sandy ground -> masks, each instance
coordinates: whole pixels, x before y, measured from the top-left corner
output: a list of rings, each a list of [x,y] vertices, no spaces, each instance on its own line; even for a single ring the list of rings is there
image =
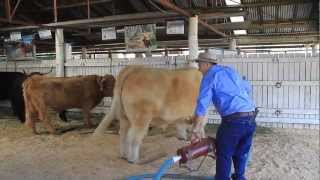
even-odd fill
[[[122,179],[130,175],[153,172],[159,168],[165,157],[143,165],[132,165],[119,158],[118,150],[119,148],[119,136],[115,134],[106,134],[104,139],[97,140],[93,140],[90,133],[86,133],[88,129],[79,129],[67,132],[61,135],[50,135],[46,134],[38,135],[33,135],[30,130],[23,126],[11,116],[1,116],[0,123],[0,180],[90,180],[105,180]],[[248,169],[247,174],[248,179],[260,180],[287,180],[319,180],[319,131],[306,129],[284,129],[258,128],[254,141],[253,157]],[[141,154],[143,159],[147,158],[159,153],[166,153],[168,157],[175,154],[175,152],[178,148],[184,146],[185,142],[177,140],[170,131],[164,134],[153,131],[144,141]],[[215,161],[207,159],[202,166],[199,171],[190,173],[194,175],[213,175],[215,170]],[[180,168],[176,165],[168,173],[184,173],[188,174],[187,170]],[[215,134],[216,126],[208,127],[207,132]],[[195,167],[200,163],[201,159],[198,159],[191,164]]]

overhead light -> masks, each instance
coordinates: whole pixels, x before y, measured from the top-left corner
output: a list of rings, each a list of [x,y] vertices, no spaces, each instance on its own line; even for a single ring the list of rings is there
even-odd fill
[[[234,35],[246,35],[247,33],[247,31],[245,30],[233,30]]]
[[[235,17],[230,17],[231,22],[244,22],[244,17],[242,16],[233,16]]]
[[[227,6],[233,6],[241,4],[241,0],[225,0]]]

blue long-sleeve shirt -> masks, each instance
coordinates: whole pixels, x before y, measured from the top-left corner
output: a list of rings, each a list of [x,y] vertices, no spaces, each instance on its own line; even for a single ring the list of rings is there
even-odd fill
[[[250,92],[251,90],[246,81],[242,80],[242,79],[234,70],[229,67],[218,65],[213,65],[207,72],[203,77],[200,87],[199,95],[197,101],[197,107],[196,105],[195,115],[201,117],[205,116],[209,105],[212,102],[219,113],[222,117],[238,112],[247,112],[254,111],[255,107],[253,102],[250,97]]]

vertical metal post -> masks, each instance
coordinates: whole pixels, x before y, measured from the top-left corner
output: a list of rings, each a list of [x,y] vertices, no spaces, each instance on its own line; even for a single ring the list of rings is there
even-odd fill
[[[112,59],[112,51],[110,49],[108,52],[108,58],[111,59]]]
[[[90,0],[87,0],[87,18],[90,19],[91,17],[90,4]],[[89,26],[88,31],[89,35],[91,33],[91,29]]]
[[[310,44],[309,46],[309,44],[305,44],[305,56],[307,57],[309,53]]]
[[[316,56],[317,52],[317,51],[319,47],[317,47],[317,44],[312,44],[311,48],[312,46],[312,56]]]
[[[53,7],[54,15],[54,22],[57,22],[57,0],[53,0],[54,9]]]
[[[169,51],[168,48],[165,48],[165,56],[167,57],[169,55]]]
[[[152,57],[152,53],[151,50],[147,50],[145,53],[146,57]]]
[[[64,77],[64,65],[65,59],[64,54],[65,56],[64,49],[64,40],[63,29],[58,28],[58,29],[55,30],[55,38],[56,56],[56,76],[59,77]]]
[[[135,53],[136,58],[143,58],[143,54],[141,53]]]
[[[189,53],[189,60],[193,60],[197,58],[198,56],[198,16],[194,16],[189,18],[189,31],[188,35]]]
[[[91,15],[90,10],[90,0],[87,0],[87,17],[89,20]]]
[[[21,1],[22,0],[18,0],[16,3],[16,4],[13,10],[10,14],[10,22],[13,18],[13,16],[14,16],[17,9]]]
[[[65,43],[65,61],[73,59],[72,58],[72,47],[71,43]]]
[[[5,0],[4,4],[5,6],[5,13],[6,17],[10,23],[11,21],[11,9],[10,0]]]
[[[198,43],[198,16],[194,16],[189,18],[189,30],[188,37],[189,55],[189,61],[191,61],[195,60],[198,56],[198,48],[199,50]],[[189,62],[189,66],[196,67],[198,66],[196,65],[198,64]]]
[[[237,47],[237,44],[236,39],[231,39],[229,43],[229,48],[230,50],[234,50],[235,51]]]
[[[35,61],[36,58],[36,45],[34,44],[32,44],[32,54]]]
[[[81,59],[86,59],[87,57],[87,48],[86,47],[82,47],[81,50]]]

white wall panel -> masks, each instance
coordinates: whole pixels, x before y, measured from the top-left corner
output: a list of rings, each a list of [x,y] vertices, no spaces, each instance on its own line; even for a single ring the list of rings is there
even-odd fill
[[[311,80],[312,66],[311,67],[312,63],[310,62],[306,62],[306,76],[305,74],[306,78],[306,81],[310,81]]]

